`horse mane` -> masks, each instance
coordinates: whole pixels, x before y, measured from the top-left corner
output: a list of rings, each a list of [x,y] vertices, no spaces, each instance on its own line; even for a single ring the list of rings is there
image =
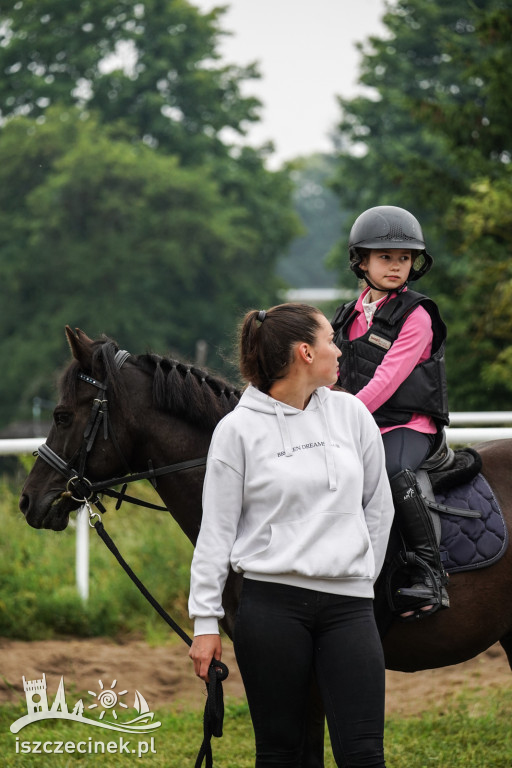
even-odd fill
[[[218,422],[237,405],[242,392],[225,380],[207,371],[171,358],[151,353],[132,355],[128,358],[130,362],[152,377],[152,389],[153,405],[158,408],[201,428],[213,430]],[[108,379],[109,391],[116,397],[121,397],[125,392],[120,370],[115,361],[115,355],[119,349],[118,345],[106,336],[92,343],[91,369],[82,372],[92,375],[101,380]],[[59,388],[61,397],[71,403],[76,402],[77,384],[77,373],[83,369],[78,360],[73,360],[61,377]]]
[[[135,364],[153,376],[153,402],[155,406],[200,427],[213,429],[222,417],[234,409],[241,396],[241,392],[225,380],[204,370],[168,357],[149,353],[135,357]]]

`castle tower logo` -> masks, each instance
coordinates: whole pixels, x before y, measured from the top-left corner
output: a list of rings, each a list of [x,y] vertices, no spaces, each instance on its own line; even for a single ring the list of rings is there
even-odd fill
[[[41,680],[27,681],[23,675],[23,683],[26,696],[27,706],[27,710],[30,715],[39,712],[46,712],[48,708],[47,704],[46,683],[45,673]]]
[[[27,725],[47,719],[60,719],[73,720],[86,725],[135,734],[145,734],[153,732],[160,727],[161,722],[153,722],[154,715],[140,691],[135,691],[133,708],[137,714],[136,718],[128,714],[130,707],[126,700],[128,689],[118,690],[116,678],[111,682],[110,687],[106,687],[102,680],[98,680],[94,690],[87,691],[91,701],[80,699],[74,703],[71,711],[69,711],[65,690],[64,677],[61,677],[53,703],[49,706],[46,676],[43,672],[42,679],[28,680],[22,677],[27,706],[27,714],[12,723],[10,729],[12,733],[17,733]],[[123,714],[128,715],[131,719],[124,721]]]

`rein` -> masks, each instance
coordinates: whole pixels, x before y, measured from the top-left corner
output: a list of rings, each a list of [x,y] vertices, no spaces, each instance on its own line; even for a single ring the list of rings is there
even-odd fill
[[[89,525],[94,528],[102,540],[143,595],[157,612],[188,646],[192,646],[192,640],[172,618],[151,594],[126,562],[104,527],[100,515],[92,510],[91,503],[103,514],[106,510],[98,497],[99,492],[118,499],[116,509],[120,507],[123,501],[128,501],[144,507],[168,511],[167,507],[160,506],[129,496],[125,492],[128,483],[146,479],[155,486],[157,477],[205,465],[206,457],[183,461],[155,469],[150,460],[148,471],[131,473],[108,420],[107,381],[101,382],[79,371],[78,378],[97,388],[102,396],[94,399],[90,416],[84,432],[82,444],[76,454],[67,462],[59,456],[45,443],[36,452],[49,466],[67,479],[66,491],[61,495],[66,495],[85,506],[89,515]],[[211,736],[222,737],[223,718],[224,712],[222,682],[228,677],[229,671],[226,665],[220,661],[213,659],[209,669],[209,683],[206,683],[207,695],[203,721],[203,739],[194,768],[200,768],[206,759],[206,768],[212,768],[213,764],[211,745]],[[86,461],[100,429],[103,424],[103,440],[110,438],[127,471],[124,475],[92,483],[85,475]],[[119,350],[113,358],[119,370],[130,355],[127,351]],[[123,485],[120,493],[110,486]]]
[[[206,465],[206,457],[179,462],[155,469],[151,465],[147,471],[136,473],[130,473],[103,481],[91,482],[78,470],[74,469],[71,462],[66,462],[62,459],[45,443],[39,447],[37,454],[43,459],[55,470],[68,479],[66,490],[75,501],[87,501],[98,505],[99,500],[94,498],[98,492],[119,499],[115,509],[118,509],[124,500],[142,506],[164,511],[169,511],[167,507],[157,505],[126,495],[125,490],[128,483],[146,479],[153,481],[157,477],[192,468]],[[123,485],[123,489],[120,493],[110,486]],[[79,498],[71,494],[76,493],[83,493]]]
[[[203,740],[195,764],[195,768],[201,768],[204,760],[207,768],[213,768],[213,758],[211,746],[211,738],[223,736],[223,725],[224,709],[222,683],[228,676],[229,672],[228,668],[223,662],[213,659],[209,669],[209,681],[206,685],[207,695],[203,719]],[[165,610],[147,589],[130,567],[105,529],[99,514],[93,512],[88,501],[83,500],[89,514],[89,525],[94,528],[104,543],[133,582],[155,610],[189,647],[192,645],[192,640]],[[98,517],[97,523],[92,523],[93,517]]]

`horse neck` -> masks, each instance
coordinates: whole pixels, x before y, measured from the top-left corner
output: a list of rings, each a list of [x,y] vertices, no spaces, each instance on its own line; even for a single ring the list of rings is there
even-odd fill
[[[192,459],[206,458],[212,433],[201,429],[171,415],[156,411],[153,416],[142,421],[144,432],[136,442],[139,446],[133,457],[135,471],[145,471],[150,464],[156,469]],[[180,527],[194,545],[199,531],[202,511],[202,491],[204,476],[204,465],[200,467],[176,471],[157,478],[156,491]]]
[[[147,470],[150,462],[154,469],[193,459],[206,457],[211,439],[213,430],[199,427],[153,406],[151,377],[136,367],[127,366],[123,371],[128,395],[129,408],[124,411],[124,422],[128,431],[126,447],[128,452],[127,458],[132,472],[142,472]],[[202,489],[204,477],[204,466],[175,472],[157,478],[156,490],[180,527],[194,544],[199,530],[202,510]]]

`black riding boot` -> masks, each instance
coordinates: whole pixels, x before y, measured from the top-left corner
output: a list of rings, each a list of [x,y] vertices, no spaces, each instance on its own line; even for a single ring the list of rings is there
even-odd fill
[[[393,477],[390,481],[398,527],[404,539],[407,550],[411,550],[413,554],[407,553],[406,558],[411,568],[411,576],[410,585],[398,589],[394,596],[395,611],[400,614],[412,611],[411,620],[429,615],[441,608],[449,608],[449,598],[445,587],[448,579],[441,562],[439,547],[439,540],[434,523],[433,512],[429,509],[427,500],[422,494],[413,471],[405,469]],[[421,607],[434,606],[428,611],[421,611]]]

